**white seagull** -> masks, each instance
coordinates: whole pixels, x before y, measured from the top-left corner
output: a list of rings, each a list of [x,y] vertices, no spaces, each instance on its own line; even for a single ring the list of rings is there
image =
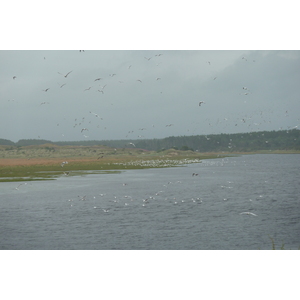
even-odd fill
[[[73,71],[68,72],[66,75],[64,75],[59,72],[58,73],[66,78],[67,78],[67,76]]]
[[[28,183],[22,183],[20,184],[14,189],[19,190],[19,187],[22,185],[26,185]]]
[[[250,215],[257,216],[257,215],[251,212],[243,212],[239,214],[243,214]]]

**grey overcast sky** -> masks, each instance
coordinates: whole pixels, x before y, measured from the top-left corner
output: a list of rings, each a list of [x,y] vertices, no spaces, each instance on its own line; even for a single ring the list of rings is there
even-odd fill
[[[272,14],[268,3],[253,1],[237,9],[235,1],[207,1],[195,6],[190,2],[172,4],[172,9],[165,1],[153,1],[149,6],[137,1],[110,1],[95,7],[92,1],[71,4],[67,1],[46,1],[39,7],[34,1],[5,3],[0,23],[2,28],[0,59],[0,138],[16,141],[20,139],[44,139],[56,141],[157,138],[172,136],[226,133],[289,129],[299,125],[300,101],[299,97],[300,65],[299,43],[295,38],[298,26],[297,10],[291,5],[272,4]],[[75,49],[91,49],[83,52]]]
[[[299,94],[300,72],[300,51],[214,51],[158,50],[140,51],[136,50],[98,51],[93,50],[49,51],[18,51],[0,51],[0,85],[1,105],[0,116],[1,122],[0,137],[16,141],[20,139],[47,139],[55,141],[156,138],[171,136],[226,133],[287,129],[300,125],[300,103]]]

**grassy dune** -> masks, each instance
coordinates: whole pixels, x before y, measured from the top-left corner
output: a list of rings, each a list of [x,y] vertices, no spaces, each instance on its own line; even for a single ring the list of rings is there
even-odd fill
[[[211,153],[201,154],[197,152],[189,151],[183,151],[170,149],[162,152],[149,151],[141,149],[131,148],[116,149],[104,146],[59,146],[51,144],[45,144],[38,146],[26,146],[22,147],[0,146],[0,182],[7,181],[44,180],[54,179],[59,176],[74,176],[83,175],[89,173],[109,172],[127,169],[160,168],[178,166],[184,164],[200,162],[203,159],[221,157],[226,155]],[[62,167],[62,162],[69,162],[64,164]]]

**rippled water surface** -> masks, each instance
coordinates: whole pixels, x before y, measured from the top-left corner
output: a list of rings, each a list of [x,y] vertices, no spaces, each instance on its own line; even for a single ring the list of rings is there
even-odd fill
[[[249,155],[221,159],[205,160],[200,163],[180,167],[159,169],[130,170],[118,173],[65,177],[52,181],[27,182],[19,186],[16,182],[0,183],[0,249],[187,249],[272,249],[271,237],[275,242],[276,248],[295,249],[300,248],[300,154],[269,155]],[[247,211],[253,214],[240,214]]]

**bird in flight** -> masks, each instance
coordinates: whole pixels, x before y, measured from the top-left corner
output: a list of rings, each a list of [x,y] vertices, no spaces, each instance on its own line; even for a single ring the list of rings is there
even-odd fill
[[[28,183],[22,183],[20,184],[14,189],[19,190],[19,187],[22,185],[26,185]]]
[[[61,88],[65,85],[67,84],[65,83],[61,85],[60,88]]]
[[[142,83],[142,81],[140,79],[136,80]]]
[[[66,164],[68,164],[68,162],[67,161],[63,161],[61,164],[61,168],[62,167]]]
[[[42,91],[46,92],[50,89],[48,88]]]
[[[131,142],[126,145],[133,145],[131,146],[136,147],[134,143]]]
[[[67,78],[67,76],[73,71],[68,72],[66,75],[64,75],[59,72],[58,73],[66,78]]]
[[[200,107],[202,105],[200,104],[206,103],[204,101],[200,101],[199,104]]]
[[[257,215],[251,212],[243,212],[239,214],[243,214],[250,215],[257,216]]]
[[[13,76],[13,79],[16,79],[16,76]]]
[[[86,89],[83,91],[89,90],[92,88],[90,87]]]
[[[145,59],[149,61],[151,58],[150,56],[150,58],[144,57]]]
[[[93,81],[98,81],[102,79],[103,78],[97,78]]]
[[[43,102],[39,105],[48,104],[49,104],[49,102]]]

